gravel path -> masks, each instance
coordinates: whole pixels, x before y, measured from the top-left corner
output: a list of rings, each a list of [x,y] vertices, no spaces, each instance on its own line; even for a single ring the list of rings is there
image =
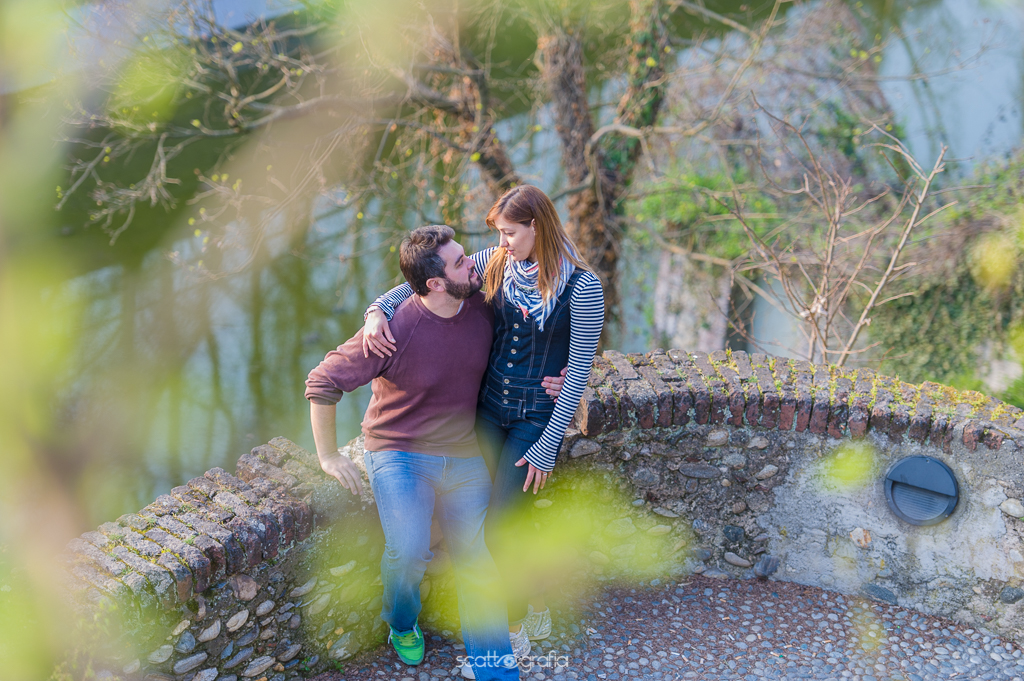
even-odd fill
[[[949,679],[958,680],[1024,680],[1024,656],[1017,645],[944,620],[893,606],[785,582],[737,581],[694,576],[678,583],[653,583],[635,588],[607,585],[581,603],[552,607],[554,626],[551,638],[534,644],[534,667],[522,670],[522,678],[590,681],[636,679],[754,680],[759,679],[847,679],[868,681]],[[368,652],[347,663],[343,673],[320,674],[315,681],[365,680],[434,681],[456,675],[455,657],[464,654],[463,646],[427,632],[427,657],[417,669],[403,666],[389,647]]]

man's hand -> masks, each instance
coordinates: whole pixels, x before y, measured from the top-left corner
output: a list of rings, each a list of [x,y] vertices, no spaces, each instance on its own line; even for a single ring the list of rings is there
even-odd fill
[[[549,473],[537,468],[523,457],[515,465],[520,467],[528,464],[529,468],[524,486],[523,491],[527,492],[532,482],[534,487],[533,492],[536,495],[540,489],[544,489]]]
[[[390,357],[396,349],[395,340],[391,333],[388,321],[385,314],[378,307],[372,307],[366,318],[363,331],[362,346],[364,358],[368,358],[370,351],[382,358],[386,356]]]
[[[553,398],[556,403],[562,389],[567,371],[567,367],[562,369],[559,377],[544,377],[542,380],[542,387],[546,388],[546,393]]]
[[[356,495],[361,495],[363,488],[360,472],[353,462],[347,457],[337,452],[332,456],[328,455],[320,458],[321,467],[326,473],[336,478],[341,485]]]

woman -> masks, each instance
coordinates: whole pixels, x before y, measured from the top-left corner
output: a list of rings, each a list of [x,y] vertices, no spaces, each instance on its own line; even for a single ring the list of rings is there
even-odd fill
[[[587,383],[604,320],[604,299],[600,281],[585,263],[565,231],[551,200],[538,188],[525,184],[507,191],[490,209],[485,223],[499,233],[499,245],[470,256],[484,272],[484,298],[494,307],[494,340],[478,406],[477,432],[494,478],[487,520],[487,542],[509,589],[509,621],[514,649],[530,651],[528,641],[546,638],[550,633],[550,614],[539,597],[528,603],[526,589],[514,585],[530,579],[522,575],[522,557],[529,554],[531,532],[520,524],[530,500],[526,493],[532,484],[534,493],[543,488],[554,466],[564,436]],[[413,292],[403,284],[377,300],[368,311],[363,347],[380,354],[390,348],[387,320],[396,306]],[[556,376],[566,366],[565,382],[557,401],[548,396],[541,380],[546,376]]]

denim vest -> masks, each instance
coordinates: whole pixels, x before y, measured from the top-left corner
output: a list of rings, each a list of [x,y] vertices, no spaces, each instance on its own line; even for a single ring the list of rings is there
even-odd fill
[[[503,291],[499,291],[494,301],[494,340],[479,401],[505,413],[511,413],[542,427],[546,425],[554,410],[554,401],[540,384],[543,376],[558,376],[568,363],[570,340],[570,300],[573,288],[583,271],[577,268],[571,276],[545,323],[544,331],[540,331],[534,318],[524,319],[521,309],[511,301],[505,299]]]

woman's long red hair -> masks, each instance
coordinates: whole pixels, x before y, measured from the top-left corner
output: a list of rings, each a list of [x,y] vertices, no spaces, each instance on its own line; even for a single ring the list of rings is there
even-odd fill
[[[497,231],[496,220],[499,216],[510,222],[529,226],[535,220],[535,235],[534,256],[539,266],[538,279],[538,288],[545,302],[554,297],[562,257],[571,262],[578,268],[592,271],[585,261],[576,253],[551,200],[543,191],[533,185],[520,185],[505,192],[490,209],[485,221],[488,226]],[[492,301],[502,288],[507,250],[499,246],[491,256],[485,269],[484,284],[485,297],[488,302]]]

